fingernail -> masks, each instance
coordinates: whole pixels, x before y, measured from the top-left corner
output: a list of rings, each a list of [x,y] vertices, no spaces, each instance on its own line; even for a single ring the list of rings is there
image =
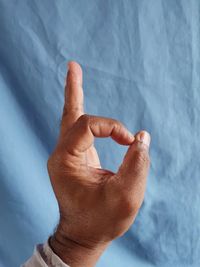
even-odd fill
[[[145,131],[141,131],[136,137],[136,139],[144,144],[149,147],[150,146],[151,138],[149,133]]]

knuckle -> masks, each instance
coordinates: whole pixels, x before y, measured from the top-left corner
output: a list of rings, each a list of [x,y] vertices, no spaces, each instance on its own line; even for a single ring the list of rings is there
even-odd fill
[[[75,114],[82,111],[83,109],[83,104],[81,103],[77,103],[73,104],[67,103],[66,105],[66,109],[70,111],[70,114],[74,114],[75,112]]]
[[[86,114],[84,114],[80,116],[78,120],[79,122],[85,125],[88,125],[90,121],[90,115]]]
[[[122,216],[123,214],[123,217],[128,217],[132,216],[137,213],[138,209],[139,209],[139,205],[138,201],[136,201],[131,197],[127,194],[126,195],[122,195],[121,199],[120,200],[120,208],[121,206],[120,212]]]
[[[63,108],[63,112],[62,116],[65,117],[70,116],[74,114],[80,113],[83,109],[83,107],[82,103],[76,103],[76,105],[72,105],[68,103],[65,103],[64,107]]]
[[[129,215],[133,212],[134,208],[132,201],[127,197],[125,197],[123,201],[123,208],[127,215],[128,214]]]
[[[120,129],[122,126],[123,128],[123,126],[122,122],[119,121],[115,119],[113,119],[113,122],[116,128]]]
[[[122,128],[124,128],[123,124],[119,121],[114,119],[112,121],[113,126],[114,124],[115,132],[120,133]]]

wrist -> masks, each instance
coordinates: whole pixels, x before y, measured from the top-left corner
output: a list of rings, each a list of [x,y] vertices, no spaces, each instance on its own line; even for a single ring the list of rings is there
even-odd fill
[[[91,267],[95,266],[96,263],[100,257],[103,252],[109,244],[109,243],[100,244],[96,245],[93,247],[89,247],[82,244],[67,237],[60,231],[58,226],[57,230],[54,234],[54,235],[50,237],[49,242],[50,247],[51,247],[55,254],[59,256],[61,260],[71,267],[82,267],[84,266]]]

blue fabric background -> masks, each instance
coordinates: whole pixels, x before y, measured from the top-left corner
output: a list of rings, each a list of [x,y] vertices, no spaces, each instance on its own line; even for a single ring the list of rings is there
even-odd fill
[[[195,267],[200,266],[200,90],[200,0],[78,0],[56,0],[0,0],[0,212],[0,266],[17,267],[30,256],[36,243],[44,242],[53,231],[58,219],[58,207],[49,180],[46,167],[48,156],[52,152],[57,139],[63,104],[65,74],[67,60],[75,60],[82,64],[84,75],[85,108],[87,113],[112,117],[120,120],[133,132],[146,128],[152,134],[151,159],[152,163],[144,202],[135,223],[123,237],[116,240],[103,255],[97,266],[133,267],[166,266],[180,267],[189,266]],[[103,167],[116,171],[126,150],[109,139],[96,141]]]

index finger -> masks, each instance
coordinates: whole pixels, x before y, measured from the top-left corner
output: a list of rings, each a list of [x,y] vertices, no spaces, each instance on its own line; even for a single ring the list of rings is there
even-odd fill
[[[66,79],[65,92],[65,99],[61,123],[61,131],[62,135],[66,133],[73,125],[80,116],[83,115],[84,111],[83,106],[83,101],[84,99],[82,85],[82,71],[81,67],[78,63],[74,61],[70,61],[68,64],[68,70]]]
[[[130,145],[134,140],[134,135],[128,131],[128,130],[123,124],[116,120],[110,118],[100,117],[85,114],[79,118],[76,123],[69,132],[67,136],[62,140],[64,141],[63,145],[69,153],[74,155],[82,153],[86,151],[92,145],[94,141],[94,137],[110,137],[118,143],[122,145]]]

